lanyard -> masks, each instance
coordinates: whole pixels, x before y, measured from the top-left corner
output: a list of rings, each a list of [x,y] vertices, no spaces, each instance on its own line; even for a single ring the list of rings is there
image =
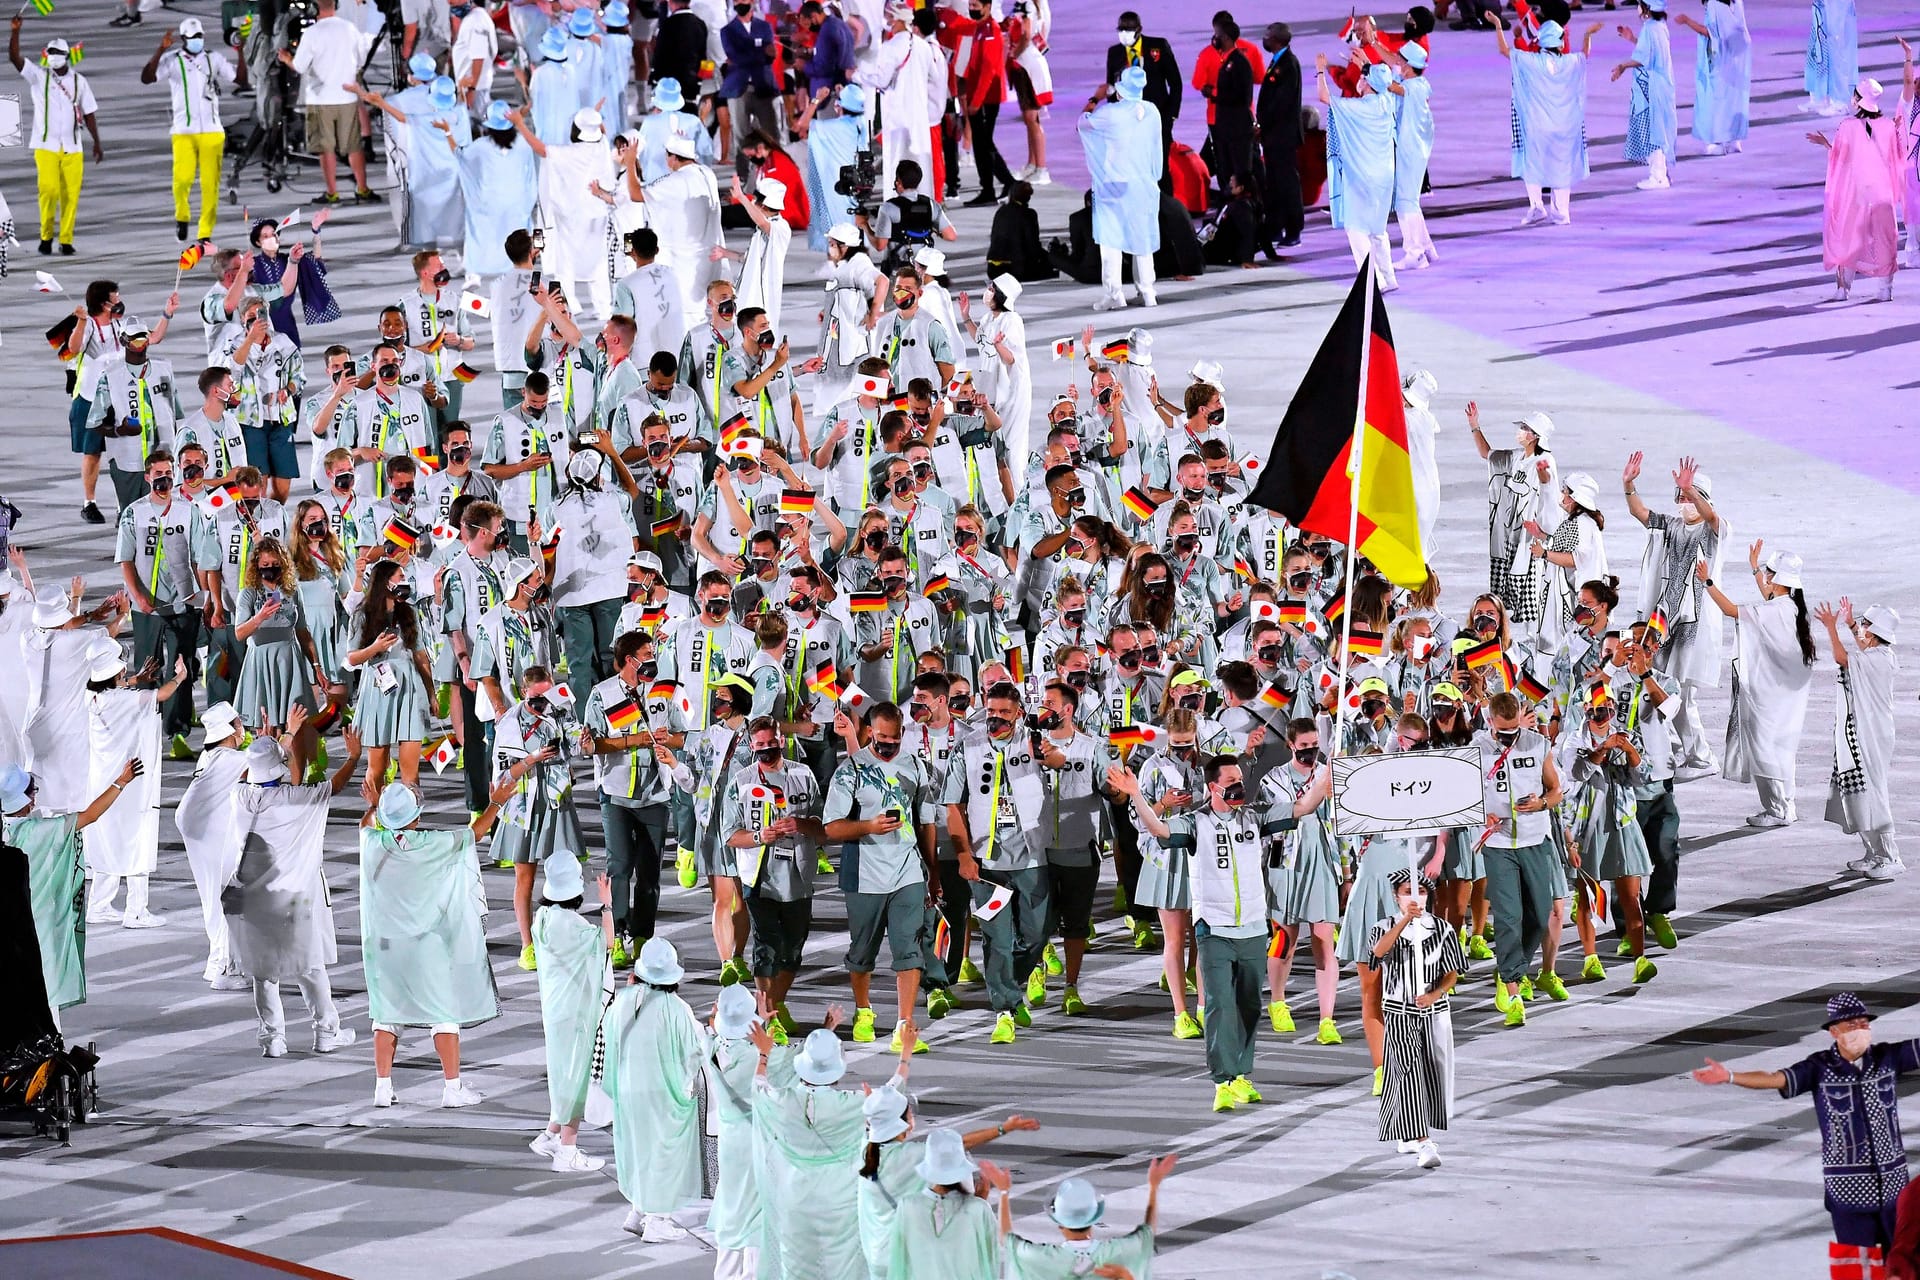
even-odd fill
[[[859,507],[862,511],[867,507],[870,493],[872,464],[871,459],[877,427],[877,415],[869,418],[863,409],[862,418],[864,437],[864,447],[858,450],[858,460],[860,467],[860,492]]]
[[[382,452],[386,452],[389,433],[398,423],[397,408],[389,401],[376,397],[379,403],[380,422],[375,447]],[[384,463],[375,464],[375,497],[384,497],[386,489],[386,469]]]
[[[889,690],[890,695],[897,703],[900,683],[901,639],[902,627],[906,619],[904,607],[902,613],[893,619],[893,642],[891,656],[891,672]]]
[[[1004,750],[989,746],[994,753],[994,764],[990,790],[989,810],[988,815],[989,834],[981,857],[981,861],[991,861],[997,837],[999,811],[998,806],[1004,768]]]
[[[440,336],[440,326],[437,305],[422,294],[423,316],[428,341],[431,345]],[[434,368],[436,373],[444,372],[443,351],[441,345],[436,345],[433,352]]]
[[[153,562],[148,591],[157,598],[162,569],[166,559],[165,546],[166,533],[165,524],[165,514],[163,511],[156,520],[156,535]]]

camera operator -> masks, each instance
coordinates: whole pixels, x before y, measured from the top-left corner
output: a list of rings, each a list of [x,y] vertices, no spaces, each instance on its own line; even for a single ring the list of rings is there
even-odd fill
[[[336,181],[338,157],[346,156],[355,182],[357,203],[377,203],[382,199],[368,187],[360,105],[355,95],[343,86],[356,81],[371,47],[371,37],[338,14],[338,0],[318,0],[319,18],[298,35],[296,48],[281,48],[277,54],[278,60],[301,76],[300,101],[305,110],[308,145],[317,153],[326,191],[316,199],[319,204],[332,205],[340,202]]]
[[[883,257],[883,269],[890,272],[901,263],[910,262],[914,249],[931,244],[935,236],[944,241],[955,241],[958,235],[944,212],[926,195],[917,193],[924,176],[918,161],[902,160],[895,168],[895,195],[882,203],[870,219],[865,212],[855,212],[855,222],[867,235],[874,254]]]

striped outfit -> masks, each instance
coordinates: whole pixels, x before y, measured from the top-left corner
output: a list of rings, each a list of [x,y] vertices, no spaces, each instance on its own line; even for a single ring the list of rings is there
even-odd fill
[[[1447,1130],[1453,1099],[1453,1045],[1449,1000],[1444,997],[1423,1010],[1414,1004],[1416,996],[1432,989],[1446,974],[1463,972],[1467,965],[1455,931],[1426,917],[1425,936],[1416,942],[1411,936],[1413,925],[1403,932],[1383,959],[1372,953],[1394,924],[1391,919],[1378,921],[1369,932],[1368,963],[1381,971],[1385,1029],[1383,1086],[1380,1101],[1379,1140],[1396,1142],[1426,1139],[1434,1129]]]

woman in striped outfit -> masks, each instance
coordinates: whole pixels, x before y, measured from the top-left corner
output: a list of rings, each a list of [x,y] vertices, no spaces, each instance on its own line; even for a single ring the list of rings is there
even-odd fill
[[[1370,931],[1369,965],[1380,972],[1385,1029],[1385,1068],[1380,1110],[1379,1140],[1395,1142],[1398,1152],[1412,1155],[1423,1170],[1438,1167],[1441,1162],[1431,1131],[1448,1128],[1453,1098],[1453,1054],[1449,994],[1466,962],[1454,930],[1426,915],[1425,906],[1434,885],[1424,874],[1417,879],[1403,866],[1391,875],[1397,916],[1375,922]]]

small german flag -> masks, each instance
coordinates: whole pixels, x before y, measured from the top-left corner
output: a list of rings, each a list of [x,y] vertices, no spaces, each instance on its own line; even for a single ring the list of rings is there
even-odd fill
[[[1255,576],[1249,563],[1243,557],[1236,557],[1231,566],[1234,574],[1251,582]]]
[[[464,361],[456,365],[451,372],[451,376],[457,381],[463,384],[472,383],[479,375],[479,371]]]
[[[819,667],[809,680],[809,689],[813,693],[832,698],[837,698],[840,692],[839,677],[835,664],[828,662]]]
[[[745,412],[736,412],[722,423],[720,431],[721,444],[723,449],[730,445],[742,435],[750,426],[750,420]]]
[[[930,578],[923,590],[923,594],[930,597],[938,592],[949,589],[952,585],[951,578],[947,574],[941,573]]]
[[[1127,339],[1122,338],[1107,342],[1101,347],[1101,354],[1103,358],[1111,362],[1126,363],[1130,360],[1131,344]]]
[[[853,613],[874,612],[884,611],[887,607],[885,593],[877,591],[853,592],[849,599],[849,611]]]
[[[624,731],[641,722],[643,718],[642,710],[632,698],[627,698],[606,710],[606,719],[611,729]]]
[[[1476,670],[1489,666],[1503,659],[1502,646],[1497,638],[1490,638],[1473,645],[1465,650],[1461,656],[1469,669]]]
[[[438,469],[442,466],[440,457],[430,446],[421,446],[412,450],[412,456],[419,462],[432,469]]]
[[[1128,725],[1111,729],[1108,734],[1109,744],[1117,750],[1124,750],[1143,745],[1148,739],[1148,735],[1141,725]]]
[[[1304,625],[1307,619],[1307,605],[1302,601],[1280,600],[1277,604],[1276,621],[1283,624],[1290,624],[1298,627]]]
[[[1344,596],[1338,596],[1329,600],[1322,610],[1322,615],[1329,627],[1336,626],[1344,614],[1346,607],[1346,600]]]
[[[1663,609],[1656,608],[1646,621],[1646,636],[1650,644],[1656,647],[1664,640],[1669,631],[1669,621]]]
[[[1530,702],[1538,704],[1549,694],[1549,688],[1537,679],[1528,671],[1523,668],[1518,675],[1518,679],[1514,683],[1514,690]]]
[[[677,686],[673,680],[656,680],[650,687],[647,695],[649,699],[661,698],[669,696],[674,692]]]
[[[652,537],[656,539],[672,535],[678,527],[681,518],[680,513],[676,512],[668,516],[654,521],[651,526]]]
[[[1141,486],[1136,485],[1128,488],[1122,496],[1123,505],[1138,519],[1142,521],[1150,520],[1158,506]]]
[[[1016,646],[1005,649],[1004,660],[1014,683],[1022,683],[1025,679],[1025,662],[1024,651]]]
[[[780,514],[798,514],[813,515],[816,503],[816,495],[810,490],[782,489],[780,501]]]
[[[1347,651],[1350,656],[1378,657],[1384,652],[1384,638],[1380,633],[1356,630],[1350,633],[1347,644]]]
[[[1261,693],[1259,699],[1260,703],[1276,710],[1285,709],[1289,702],[1288,695],[1277,684],[1267,686]]]
[[[1267,953],[1268,957],[1274,959],[1284,958],[1292,948],[1293,938],[1290,929],[1276,922],[1273,926],[1273,933]]]
[[[640,623],[643,628],[650,630],[657,628],[667,618],[667,610],[665,604],[648,604],[643,607],[640,616]]]
[[[178,269],[183,272],[191,270],[201,261],[205,251],[203,244],[196,242],[181,252],[178,259]]]
[[[951,928],[946,918],[942,915],[937,917],[935,929],[934,948],[936,955],[945,956],[951,944]]]
[[[341,701],[329,698],[320,707],[316,714],[307,721],[307,726],[317,733],[323,733],[330,729],[339,718],[343,708]]]
[[[409,552],[414,549],[420,538],[420,532],[399,519],[395,518],[389,521],[384,530],[385,541]]]
[[[217,511],[235,505],[240,499],[240,488],[235,484],[229,484],[209,490],[206,496],[206,502],[209,509]]]

